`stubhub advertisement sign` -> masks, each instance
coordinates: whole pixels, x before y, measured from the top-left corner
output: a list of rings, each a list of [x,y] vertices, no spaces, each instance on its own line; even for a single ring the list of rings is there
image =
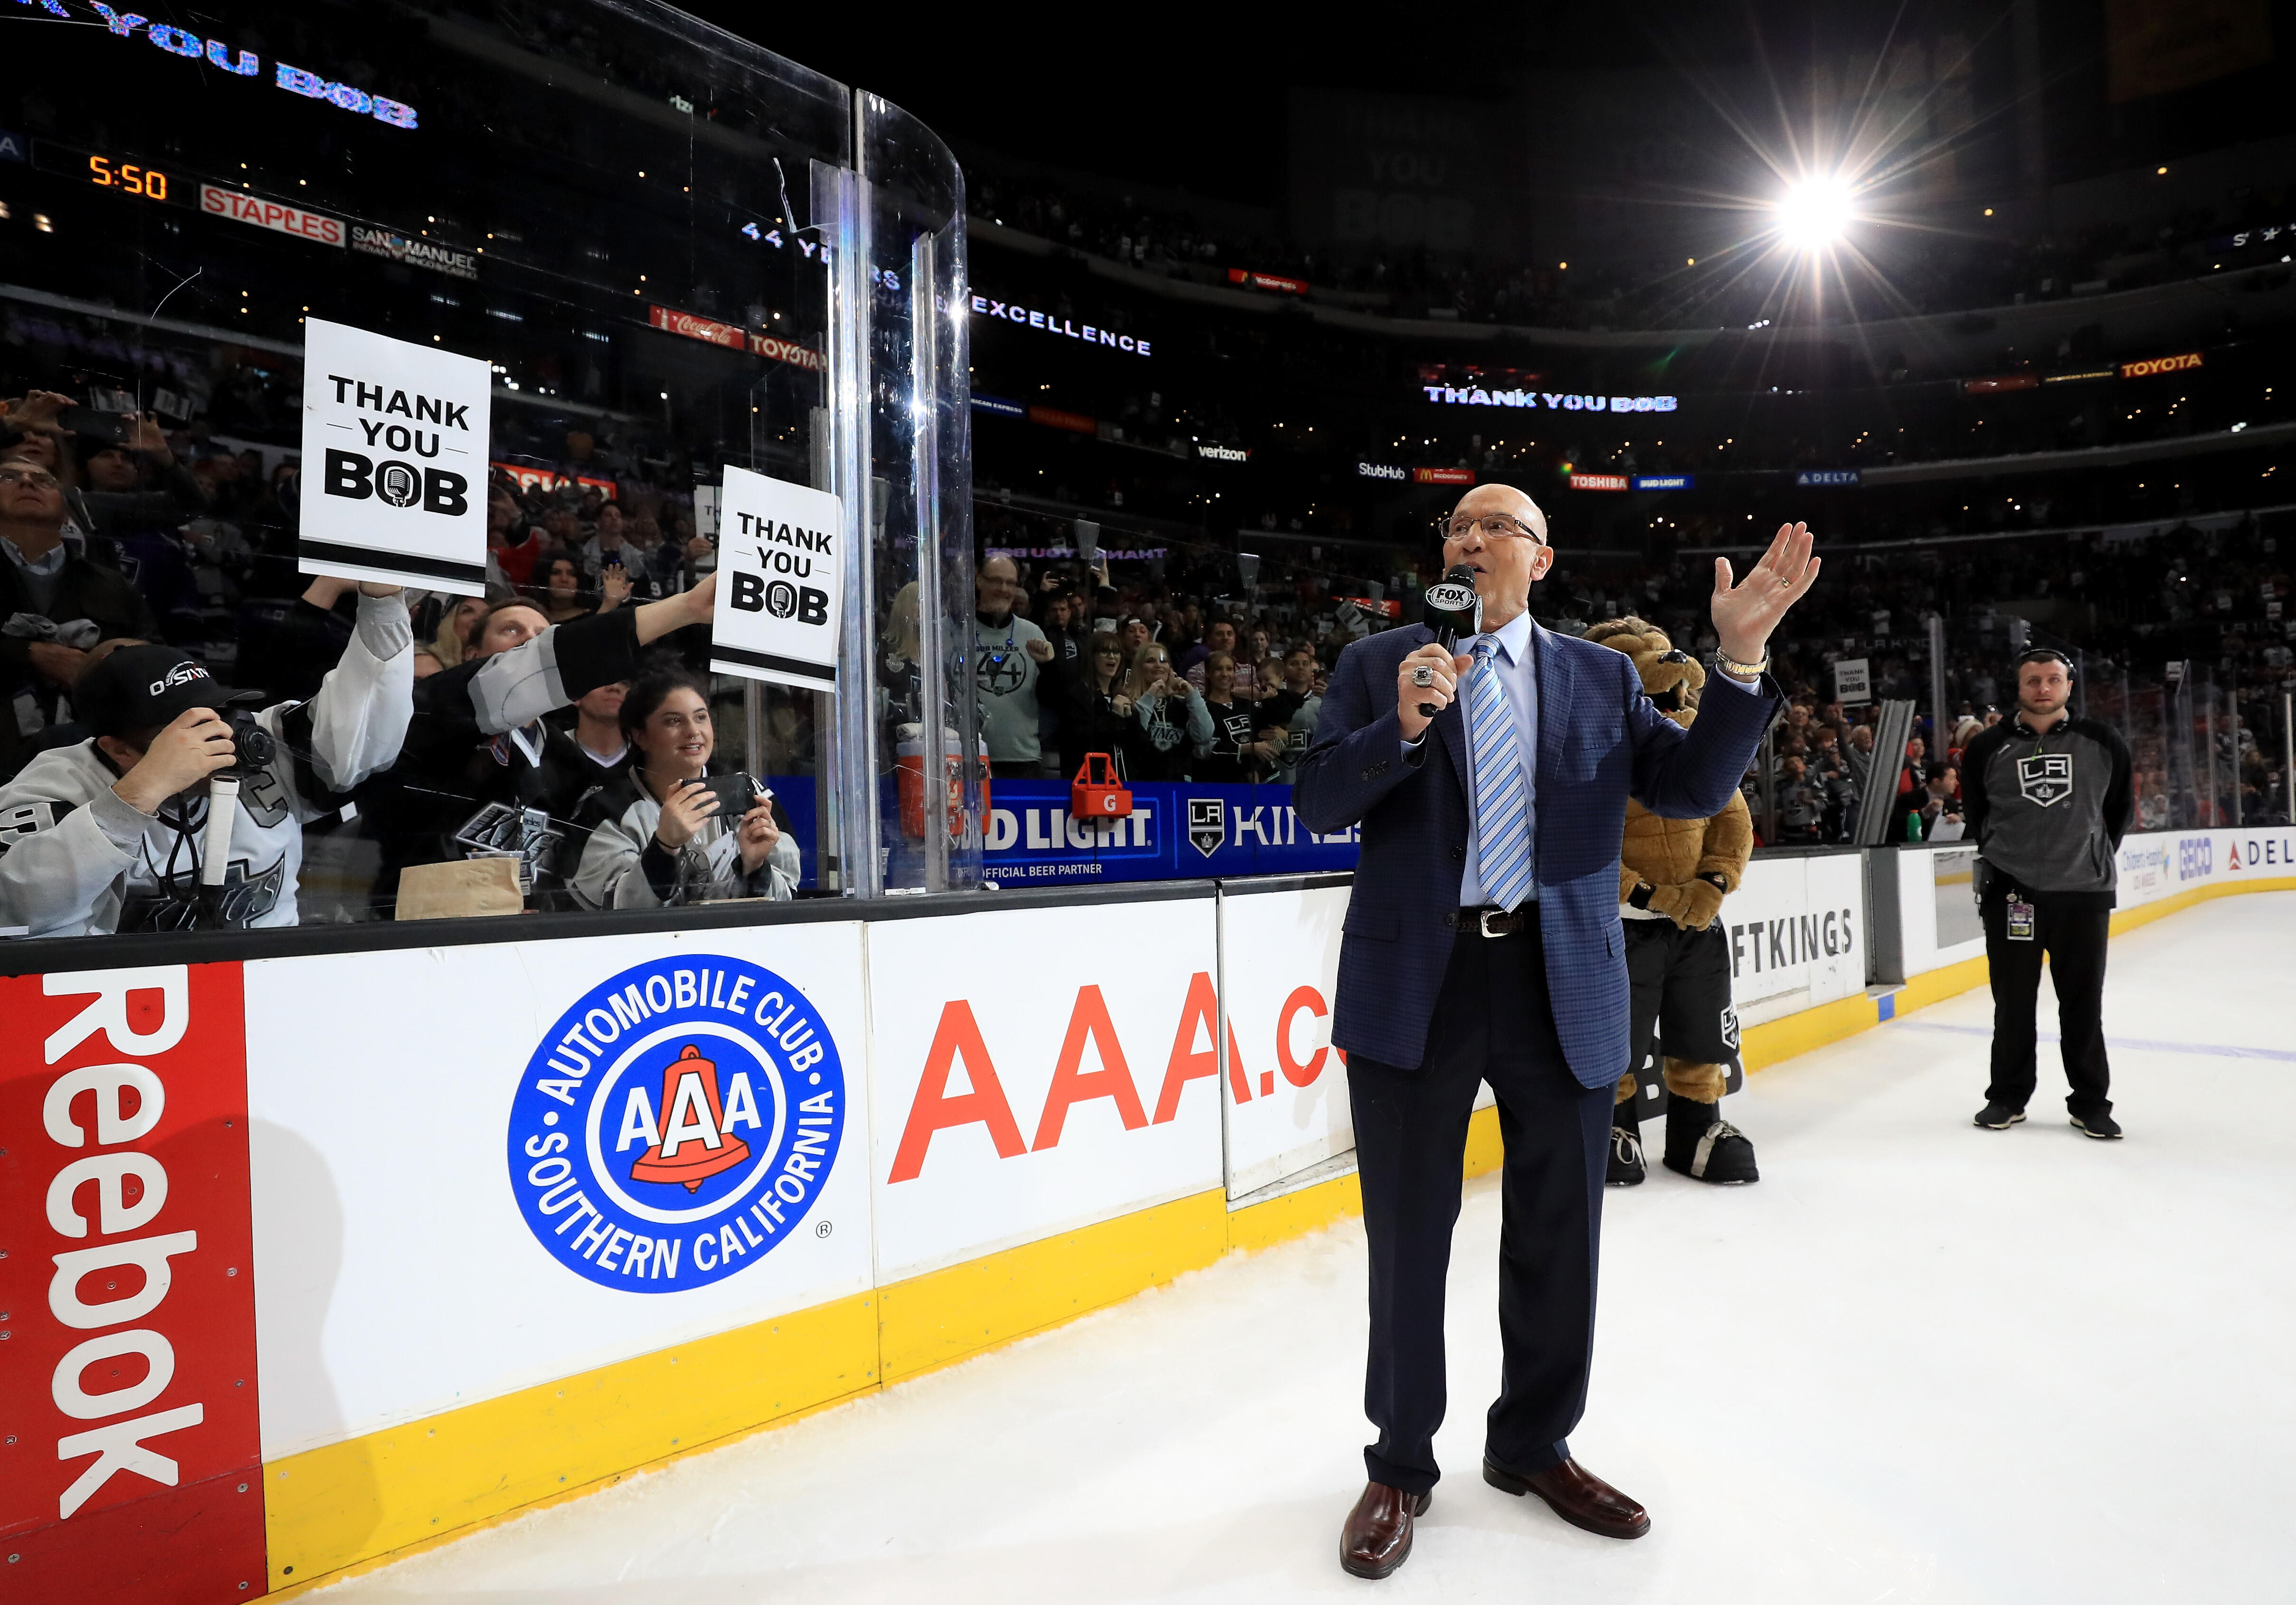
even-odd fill
[[[1357,861],[1357,831],[1318,837],[1299,822],[1289,786],[1144,782],[1131,785],[1135,810],[1128,819],[1078,819],[1071,813],[1072,791],[1067,782],[995,782],[990,788],[990,811],[985,824],[985,875],[1004,886],[1130,880],[1352,870]]]

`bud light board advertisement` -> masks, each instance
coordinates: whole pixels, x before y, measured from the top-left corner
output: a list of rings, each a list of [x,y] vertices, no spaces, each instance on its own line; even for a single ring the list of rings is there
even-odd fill
[[[993,781],[984,830],[984,876],[1004,887],[1351,871],[1357,864],[1360,832],[1353,828],[1328,837],[1314,834],[1297,818],[1291,786],[1150,782],[1132,783],[1133,813],[1119,819],[1078,819],[1072,813],[1072,790],[1068,782]]]
[[[486,567],[486,483],[490,422],[490,366],[487,362],[315,317],[306,318],[299,569],[302,573],[417,586],[461,595],[484,595]]]
[[[715,672],[807,690],[834,692],[839,625],[840,501],[835,495],[734,467],[726,467],[718,506],[719,581],[713,619],[712,667]]]

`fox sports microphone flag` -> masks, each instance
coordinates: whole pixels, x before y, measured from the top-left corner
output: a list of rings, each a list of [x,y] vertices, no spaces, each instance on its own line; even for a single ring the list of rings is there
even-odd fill
[[[836,495],[727,466],[718,504],[719,577],[713,622],[712,667],[717,672],[808,690],[835,692],[840,610],[841,509]]]
[[[310,316],[307,318],[298,566],[302,573],[406,585],[474,597],[484,594],[491,369],[481,360]]]

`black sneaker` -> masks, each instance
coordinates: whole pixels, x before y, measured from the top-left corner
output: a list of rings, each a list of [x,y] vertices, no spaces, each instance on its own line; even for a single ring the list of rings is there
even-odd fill
[[[1974,1125],[1989,1129],[2005,1130],[2013,1125],[2025,1120],[2026,1115],[2022,1109],[2013,1108],[2002,1103],[1989,1101],[1974,1118]]]
[[[2100,1140],[2120,1140],[2123,1134],[2121,1127],[2108,1115],[2094,1115],[2087,1116],[2072,1115],[2070,1118],[2071,1125],[2088,1137]]]

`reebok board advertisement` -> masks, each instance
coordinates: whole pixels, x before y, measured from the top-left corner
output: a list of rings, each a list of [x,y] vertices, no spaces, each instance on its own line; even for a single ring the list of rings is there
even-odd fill
[[[250,1599],[266,1592],[264,1513],[258,1434],[257,1276],[250,1241],[245,1067],[237,963],[71,972],[0,980],[0,1600],[64,1601]]]
[[[727,466],[718,507],[719,582],[713,620],[712,667],[716,672],[807,690],[835,692],[840,610],[840,504],[833,495]]]
[[[264,1353],[263,1452],[271,1460],[865,1290],[871,1269],[861,928],[840,922],[259,961],[246,965],[256,1248],[265,1270],[255,1310]]]
[[[490,421],[491,369],[481,360],[310,316],[306,321],[299,569],[303,573],[411,585],[465,596],[485,594],[486,497]]]

